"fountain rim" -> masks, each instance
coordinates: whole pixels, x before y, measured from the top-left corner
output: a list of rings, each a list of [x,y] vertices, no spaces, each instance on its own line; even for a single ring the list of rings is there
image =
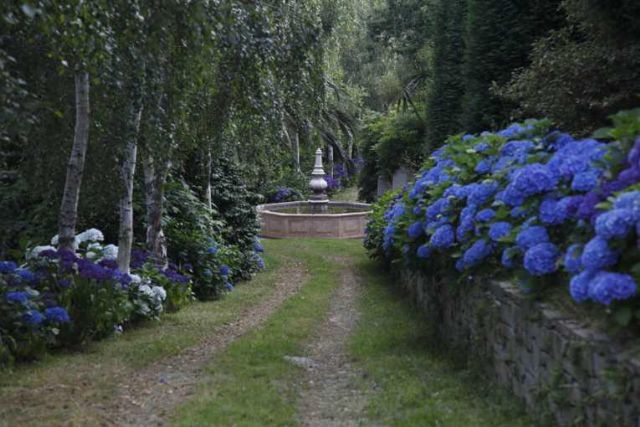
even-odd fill
[[[360,216],[372,213],[372,205],[365,203],[341,201],[330,201],[326,202],[327,206],[362,208],[362,211],[343,213],[320,213],[312,214],[308,213],[302,214],[277,212],[277,210],[271,210],[272,208],[277,207],[283,208],[300,206],[318,203],[307,199],[307,201],[299,201],[261,204],[257,206],[257,211],[261,214],[267,213],[271,215],[286,217],[298,217],[302,218],[306,217],[323,218],[339,218],[356,216]]]

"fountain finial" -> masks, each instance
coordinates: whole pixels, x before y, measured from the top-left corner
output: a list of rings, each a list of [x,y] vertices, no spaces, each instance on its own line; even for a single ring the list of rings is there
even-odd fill
[[[317,148],[315,155],[315,164],[311,176],[312,177],[309,183],[309,186],[313,193],[309,201],[314,213],[326,212],[328,203],[328,198],[326,194],[326,191],[328,184],[325,179],[325,172],[323,168],[322,155],[322,148]]]

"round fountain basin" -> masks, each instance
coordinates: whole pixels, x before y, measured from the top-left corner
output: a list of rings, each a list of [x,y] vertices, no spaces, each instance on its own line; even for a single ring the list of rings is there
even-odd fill
[[[367,219],[370,212],[370,205],[363,203],[332,201],[328,202],[326,213],[312,214],[310,202],[304,201],[292,202],[265,204],[257,207],[261,225],[261,237],[280,238],[309,237],[320,238],[364,238]]]

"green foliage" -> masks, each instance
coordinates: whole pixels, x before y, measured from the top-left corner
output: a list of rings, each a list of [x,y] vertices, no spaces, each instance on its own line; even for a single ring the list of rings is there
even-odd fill
[[[364,241],[364,245],[370,257],[374,259],[381,260],[385,260],[385,254],[383,248],[384,229],[387,225],[387,221],[384,217],[386,212],[390,206],[401,194],[399,191],[395,192],[390,191],[384,194],[372,207],[372,212],[368,219],[366,231],[366,236]]]
[[[567,14],[567,21],[563,28],[536,42],[531,57],[531,65],[516,74],[510,82],[497,91],[505,99],[519,104],[517,116],[544,115],[550,117],[558,125],[570,131],[585,134],[605,124],[608,116],[618,110],[631,108],[637,105],[640,88],[640,33],[636,20],[631,18],[638,15],[638,3],[629,1],[616,1],[618,8],[607,1],[563,1],[563,7]]]
[[[359,179],[360,199],[371,201],[375,198],[378,175],[390,179],[395,171],[400,167],[404,166],[411,170],[416,170],[422,162],[426,151],[424,146],[425,126],[423,121],[410,111],[401,112],[393,110],[386,115],[375,114],[368,118],[361,131],[361,146],[364,163]]]
[[[462,103],[463,111],[461,121],[463,128],[472,133],[485,129],[495,129],[505,124],[509,119],[511,105],[504,103],[489,91],[493,85],[502,85],[510,79],[513,71],[526,65],[532,42],[558,25],[561,15],[556,13],[560,0],[531,1],[517,2],[505,0],[468,0],[468,9],[466,18],[464,64],[463,69],[464,95]]]
[[[462,78],[464,51],[464,44],[463,39],[466,4],[465,0],[452,0],[450,1],[441,1],[437,4],[435,12],[436,16],[433,43],[433,57],[432,62],[433,76],[427,99],[427,139],[429,147],[433,150],[443,144],[447,136],[457,133],[461,130],[461,115],[462,111],[461,102],[465,90]]]

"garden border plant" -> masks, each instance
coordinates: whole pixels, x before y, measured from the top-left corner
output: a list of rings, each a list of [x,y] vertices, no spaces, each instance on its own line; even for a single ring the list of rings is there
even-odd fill
[[[414,185],[395,197],[387,196],[380,201],[371,219],[365,244],[372,256],[420,269],[430,264],[431,271],[457,271],[462,282],[471,274],[489,276],[499,273],[517,277],[516,282],[525,293],[552,287],[554,283],[569,283],[569,293],[576,303],[602,306],[617,326],[636,329],[640,322],[637,281],[640,277],[640,254],[637,250],[640,220],[640,109],[622,112],[612,116],[614,127],[597,131],[595,137],[610,140],[605,143],[592,138],[576,140],[567,134],[552,130],[547,120],[532,120],[514,124],[496,133],[484,132],[478,135],[459,135],[449,138],[446,145],[434,152]]]

